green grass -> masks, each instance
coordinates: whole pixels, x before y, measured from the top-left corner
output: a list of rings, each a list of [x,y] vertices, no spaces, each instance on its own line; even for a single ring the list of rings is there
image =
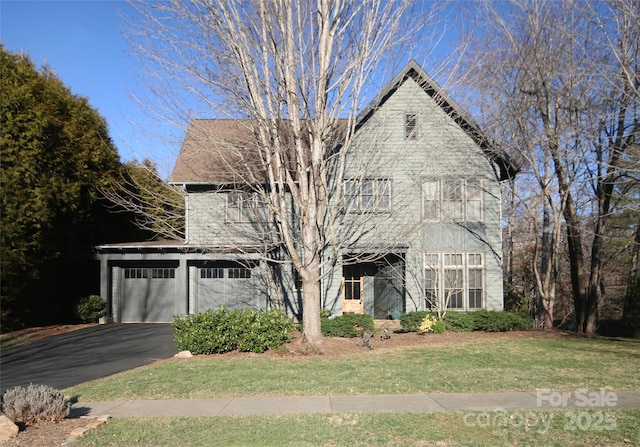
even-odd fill
[[[98,430],[93,430],[73,444],[78,447],[97,446],[282,446],[350,446],[385,446],[389,447],[412,446],[558,446],[566,447],[591,446],[640,446],[640,410],[618,410],[607,413],[607,425],[600,423],[599,411],[583,412],[580,425],[572,424],[573,417],[567,412],[511,412],[504,415],[493,412],[442,413],[426,414],[344,414],[193,418],[163,418],[141,419],[128,418],[112,420]]]
[[[242,396],[376,394],[400,394],[438,392],[526,391],[541,388],[565,390],[606,388],[620,390],[640,390],[640,343],[630,340],[570,338],[563,339],[530,338],[524,339],[486,338],[451,344],[401,348],[393,350],[368,350],[356,355],[332,357],[276,357],[263,355],[215,356],[169,360],[87,383],[65,390],[66,395],[80,396],[80,400],[169,399],[235,397]]]

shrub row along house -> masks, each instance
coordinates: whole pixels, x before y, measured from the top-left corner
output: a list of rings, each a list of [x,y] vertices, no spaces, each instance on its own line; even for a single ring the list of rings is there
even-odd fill
[[[503,309],[500,183],[516,174],[517,168],[507,155],[496,150],[465,112],[412,60],[355,119],[352,144],[342,164],[332,171],[335,187],[330,199],[329,219],[324,251],[334,261],[324,264],[321,284],[322,306],[334,315],[352,311],[384,319],[404,312],[436,308],[460,311]],[[102,245],[97,250],[101,265],[101,296],[107,300],[109,315],[117,322],[167,322],[178,316],[222,307],[267,309],[278,306],[299,319],[302,308],[301,282],[278,241],[279,237],[264,193],[264,166],[252,147],[252,126],[250,120],[200,120],[191,122],[170,180],[184,189],[186,204],[186,240]],[[291,206],[290,225],[296,227],[295,207]],[[341,144],[338,140],[334,155],[340,154]],[[289,163],[296,162],[293,152]]]

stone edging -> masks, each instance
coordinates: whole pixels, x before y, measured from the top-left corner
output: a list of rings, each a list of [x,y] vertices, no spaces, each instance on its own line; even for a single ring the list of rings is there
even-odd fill
[[[80,437],[84,436],[89,430],[95,429],[105,424],[110,419],[109,415],[93,417],[95,416],[86,417],[88,416],[82,416],[81,418],[93,419],[86,426],[74,429],[64,442],[59,447],[67,447]]]

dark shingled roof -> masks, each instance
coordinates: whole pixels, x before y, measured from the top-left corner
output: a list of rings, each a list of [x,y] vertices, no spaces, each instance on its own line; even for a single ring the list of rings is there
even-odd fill
[[[249,120],[219,119],[196,119],[191,122],[170,179],[171,183],[198,184],[232,184],[264,181],[265,176],[255,143],[253,121]],[[504,151],[497,149],[494,143],[487,138],[470,116],[459,107],[415,61],[411,60],[407,65],[357,117],[356,129],[363,125],[376,110],[409,78],[414,79],[425,91],[482,149],[489,160],[497,167],[500,180],[505,180],[515,175],[520,169]],[[287,138],[286,125],[282,124],[284,138]],[[293,166],[293,156],[288,161]]]
[[[254,148],[253,130],[250,122],[245,120],[221,119],[196,119],[191,122],[186,135],[170,179],[174,183],[201,183],[205,184],[218,183],[239,183],[259,180],[261,169],[259,155]]]

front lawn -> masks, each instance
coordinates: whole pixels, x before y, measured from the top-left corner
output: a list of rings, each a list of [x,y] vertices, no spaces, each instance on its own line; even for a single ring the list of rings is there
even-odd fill
[[[485,337],[476,338],[470,333],[466,339],[456,339],[455,343],[432,343],[388,349],[363,350],[351,355],[282,357],[260,354],[199,356],[189,359],[171,359],[67,389],[64,394],[78,396],[81,401],[143,399],[175,399],[253,396],[271,396],[369,394],[398,394],[444,392],[528,391],[543,388],[562,390],[591,389],[640,390],[640,344],[637,340],[589,339],[576,337],[554,338],[532,336],[523,338]]]
[[[583,412],[577,424],[570,412],[510,412],[503,415],[495,412],[440,413],[430,414],[347,414],[193,418],[116,419],[97,430],[92,431],[74,443],[77,447],[156,446],[226,446],[264,446],[283,447],[342,446],[346,447],[373,446],[397,447],[404,446],[537,446],[581,447],[588,446],[631,446],[640,444],[640,410],[609,411],[601,423],[598,411]]]

